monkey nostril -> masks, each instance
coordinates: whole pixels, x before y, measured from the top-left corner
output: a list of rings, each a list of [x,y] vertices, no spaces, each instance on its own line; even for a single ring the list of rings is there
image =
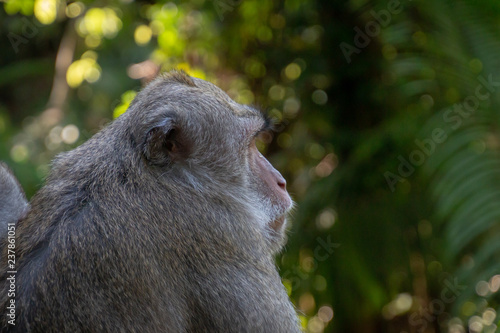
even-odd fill
[[[277,183],[278,185],[281,189],[286,190],[286,180],[282,178],[278,179]]]

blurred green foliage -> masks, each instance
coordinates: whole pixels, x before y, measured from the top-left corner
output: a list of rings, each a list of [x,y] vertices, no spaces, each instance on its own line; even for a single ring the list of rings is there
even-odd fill
[[[158,72],[178,68],[217,84],[238,102],[260,105],[278,122],[277,133],[260,147],[289,181],[289,189],[298,205],[293,217],[287,247],[278,260],[283,281],[297,307],[306,332],[496,332],[500,281],[500,203],[500,111],[500,36],[499,32],[500,4],[497,0],[471,1],[352,0],[348,1],[306,0],[222,0],[158,1],[110,0],[91,1],[33,0],[4,0],[0,10],[0,139],[0,158],[12,167],[30,197],[41,187],[55,155],[79,145],[124,111],[139,89]]]

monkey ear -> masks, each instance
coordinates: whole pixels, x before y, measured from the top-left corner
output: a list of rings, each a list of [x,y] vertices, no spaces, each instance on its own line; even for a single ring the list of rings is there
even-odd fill
[[[170,164],[176,156],[178,156],[180,152],[180,144],[178,140],[179,129],[176,127],[172,118],[166,118],[159,124],[151,128],[147,133],[143,149],[144,156],[149,162],[155,165],[164,166]]]

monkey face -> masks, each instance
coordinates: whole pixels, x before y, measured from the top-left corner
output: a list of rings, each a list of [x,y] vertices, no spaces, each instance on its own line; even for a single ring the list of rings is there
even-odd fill
[[[291,199],[286,189],[286,182],[284,178],[258,150],[256,146],[254,137],[251,142],[249,148],[249,164],[251,176],[250,177],[250,188],[259,199],[262,211],[267,215],[268,225],[271,229],[279,235],[283,233],[286,221],[286,214],[291,208],[293,204]]]

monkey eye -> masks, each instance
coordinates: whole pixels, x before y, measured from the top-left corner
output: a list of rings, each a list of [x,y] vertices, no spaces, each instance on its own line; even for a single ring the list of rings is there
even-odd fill
[[[264,130],[257,133],[256,134],[254,138],[255,144],[260,152],[265,152],[267,148],[267,145],[271,143],[273,138],[273,134],[272,132],[267,130]]]
[[[273,133],[269,130],[264,130],[259,132],[258,132],[255,137],[256,137],[256,140],[261,141],[265,144],[270,144],[273,138]]]

